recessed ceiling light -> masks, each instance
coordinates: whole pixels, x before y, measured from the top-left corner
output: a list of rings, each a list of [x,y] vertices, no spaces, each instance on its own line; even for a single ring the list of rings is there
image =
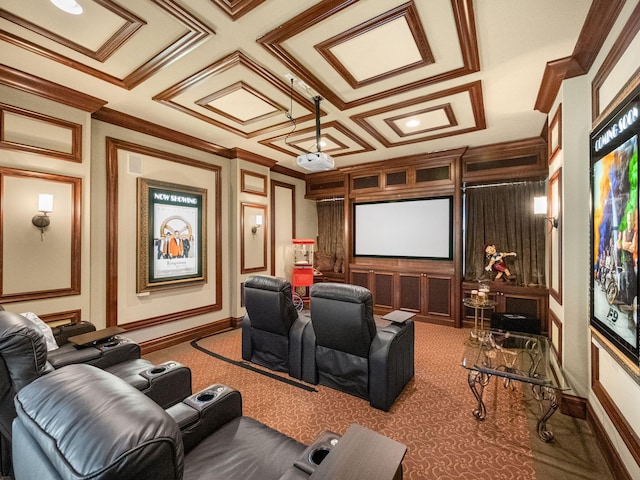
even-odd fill
[[[412,128],[417,126],[420,125],[420,121],[416,119],[411,119],[413,120],[410,120],[405,123],[406,127]]]
[[[82,14],[83,8],[74,0],[51,0],[51,4],[52,3],[58,8],[69,14],[77,15]]]

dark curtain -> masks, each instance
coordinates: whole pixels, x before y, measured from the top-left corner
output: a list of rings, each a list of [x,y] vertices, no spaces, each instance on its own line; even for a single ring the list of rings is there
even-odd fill
[[[496,272],[486,272],[485,267],[489,264],[484,252],[486,244],[495,244],[497,252],[515,252],[518,256],[505,258],[506,267],[516,276],[515,283],[519,285],[545,285],[545,229],[550,224],[543,218],[533,214],[533,197],[546,195],[545,181],[540,182],[527,182],[466,189],[465,208],[466,223],[465,228],[465,280],[470,281],[492,280]]]
[[[344,202],[341,198],[337,200],[323,201],[317,202],[318,231],[318,241],[317,252],[330,258],[337,263],[335,271],[343,272],[344,268],[341,262],[344,258]]]

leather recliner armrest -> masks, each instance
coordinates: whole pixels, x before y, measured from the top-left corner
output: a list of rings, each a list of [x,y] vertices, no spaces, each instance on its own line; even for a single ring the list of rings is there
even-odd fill
[[[375,408],[388,411],[395,400],[406,384],[414,375],[414,324],[412,319],[402,324],[393,324],[378,330],[370,347],[369,362],[369,384],[370,404]]]
[[[293,377],[297,379],[303,380],[305,375],[304,371],[306,366],[310,361],[308,355],[313,354],[313,368],[315,368],[315,338],[312,345],[308,345],[308,340],[305,344],[305,339],[309,334],[306,330],[312,329],[311,320],[308,314],[302,314],[297,317],[289,331],[289,374]],[[309,348],[312,351],[309,353]]]
[[[77,322],[74,322],[52,327],[52,332],[58,346],[62,346],[68,343],[68,339],[73,336],[79,335],[96,331],[96,327],[93,323],[86,321],[81,321]]]
[[[220,384],[214,384],[186,398],[181,402],[166,410],[176,421],[181,428],[185,452],[187,453],[204,439],[223,425],[235,418],[242,416],[242,400],[240,392],[228,386]]]
[[[304,323],[304,328],[302,334],[301,371],[301,375],[300,379],[308,383],[314,384],[314,385],[318,383],[318,373],[316,365],[316,336],[310,318],[308,322]]]
[[[83,363],[92,365],[97,367],[103,369],[116,364],[131,360],[139,359],[141,355],[140,346],[135,342],[125,337],[120,336],[116,336],[109,342],[95,346],[83,347],[77,347],[70,343],[65,344],[57,349],[48,352],[47,358],[53,367],[57,369],[66,365]]]

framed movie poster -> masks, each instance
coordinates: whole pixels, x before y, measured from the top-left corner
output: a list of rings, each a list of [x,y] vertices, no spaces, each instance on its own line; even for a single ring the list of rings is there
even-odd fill
[[[206,219],[207,193],[205,189],[139,178],[138,183],[138,274],[137,293],[160,289],[206,283]]]
[[[640,92],[637,90],[624,101],[591,134],[592,247],[591,252],[591,324],[620,350],[620,352],[637,364],[639,360],[638,299],[638,155],[640,132]]]

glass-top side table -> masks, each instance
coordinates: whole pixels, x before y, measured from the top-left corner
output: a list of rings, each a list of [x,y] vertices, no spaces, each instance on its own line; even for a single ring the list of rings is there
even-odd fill
[[[478,330],[477,335],[478,342],[466,342],[461,364],[468,372],[468,384],[477,401],[477,407],[473,411],[473,415],[479,420],[484,420],[486,416],[486,409],[483,399],[484,388],[488,385],[492,376],[502,377],[506,388],[514,380],[530,386],[535,399],[539,401],[544,413],[537,423],[537,431],[542,441],[549,442],[553,439],[553,434],[546,426],[548,420],[558,408],[557,392],[570,389],[561,368],[553,365],[548,339],[543,336],[490,330]],[[548,402],[548,408],[544,411],[544,402]]]

